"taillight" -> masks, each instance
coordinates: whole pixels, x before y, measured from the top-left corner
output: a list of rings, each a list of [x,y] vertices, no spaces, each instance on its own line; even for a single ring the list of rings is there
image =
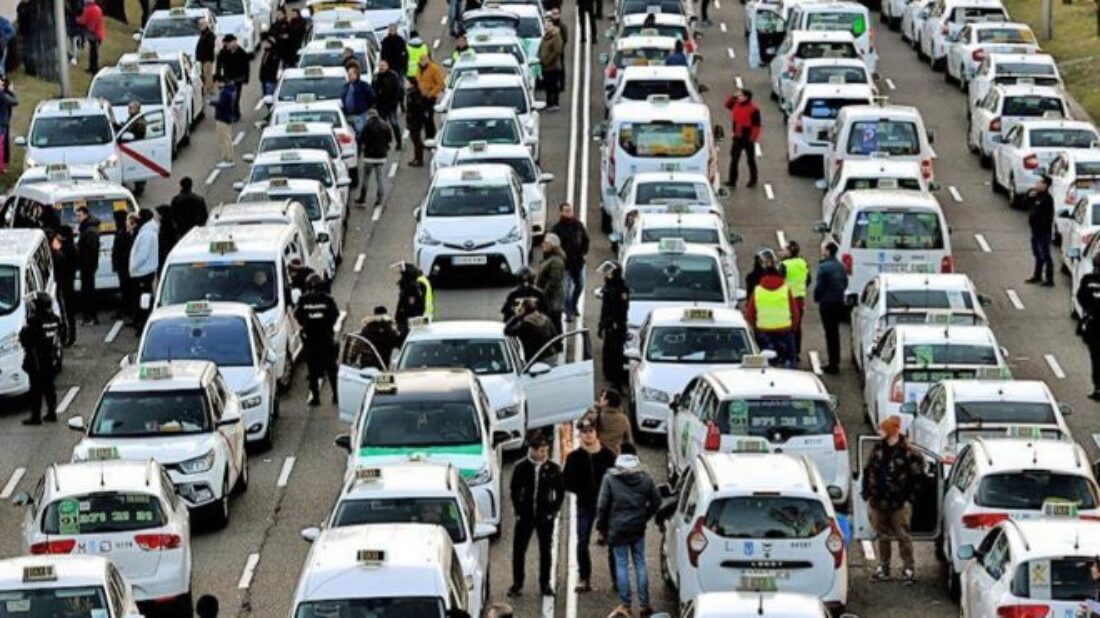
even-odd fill
[[[338,140],[341,144],[349,144],[353,143],[353,136],[349,132],[341,130],[336,133]]]
[[[832,431],[834,448],[837,451],[846,451],[848,446],[843,427],[838,419],[835,423]]]
[[[933,163],[931,159],[923,159],[920,164],[922,177],[925,181],[931,180],[933,173]]]
[[[1036,154],[1030,154],[1024,158],[1023,163],[1024,167],[1029,170],[1033,170],[1039,167],[1039,160]]]
[[[712,421],[708,421],[706,428],[706,435],[704,445],[704,449],[707,451],[718,451],[721,443],[721,435],[718,426]]]
[[[156,551],[177,549],[182,545],[182,540],[180,536],[175,534],[139,534],[134,537],[135,543],[142,549],[148,551]]]
[[[1000,132],[1002,128],[1002,121],[1000,117],[997,117],[990,121],[988,128],[991,132]]]
[[[614,64],[610,64],[607,69],[607,77],[610,79],[615,79],[617,76],[618,67]]]
[[[797,70],[796,66],[793,62],[789,63],[786,69],[786,72],[789,77],[793,77]]]
[[[985,59],[985,54],[984,50],[979,48],[974,50],[971,55],[973,62],[981,62]]]
[[[962,516],[961,521],[964,527],[971,529],[988,529],[993,527],[999,523],[1008,519],[1008,514],[1004,513],[988,513],[975,513]]]
[[[60,540],[54,540],[36,543],[30,546],[30,553],[33,555],[58,554],[69,554],[75,547],[76,543],[76,539],[62,539]]]
[[[953,260],[951,256],[945,256],[941,258],[940,269],[940,273],[953,273]]]
[[[797,133],[803,133],[803,126],[802,117],[800,116],[795,119],[794,130]]]
[[[1015,605],[1001,606],[997,608],[997,618],[1046,618],[1050,612],[1049,606],[1041,604],[1023,604]]]
[[[684,42],[684,49],[686,53],[690,54],[695,52],[695,45],[693,41],[688,40]]]
[[[903,374],[898,374],[892,380],[890,394],[890,402],[895,403],[903,403]]]
[[[850,253],[842,253],[841,256],[841,262],[845,269],[847,274],[851,276],[853,269],[853,261],[852,257]]]
[[[831,530],[826,543],[827,550],[833,555],[835,570],[842,567],[844,555],[844,543],[843,536],[835,520],[831,521]]]
[[[687,538],[687,549],[689,562],[694,567],[698,568],[698,559],[702,552],[706,549],[708,542],[704,532],[705,517],[699,517],[695,522]]]

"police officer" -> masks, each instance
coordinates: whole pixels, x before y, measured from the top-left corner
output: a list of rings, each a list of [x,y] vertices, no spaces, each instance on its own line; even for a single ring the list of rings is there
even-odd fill
[[[501,308],[503,321],[507,322],[515,315],[517,304],[527,298],[532,298],[536,300],[540,311],[546,314],[546,302],[543,290],[536,285],[536,279],[537,275],[534,270],[529,267],[525,267],[520,270],[518,285],[509,292]]]
[[[372,344],[379,355],[382,362],[387,363],[391,357],[394,350],[400,345],[402,337],[395,321],[388,313],[385,306],[376,306],[373,311],[373,315],[365,319],[359,336]]]
[[[62,326],[62,321],[53,311],[53,301],[49,294],[40,291],[33,294],[30,304],[26,324],[19,333],[19,341],[24,352],[22,367],[29,379],[28,401],[31,414],[29,418],[22,421],[22,425],[41,425],[43,421],[56,422],[57,397],[55,384]],[[41,414],[41,403],[44,398],[48,412],[44,418]]]
[[[773,350],[777,355],[777,362],[781,367],[794,368],[797,363],[797,357],[794,352],[794,329],[799,320],[799,311],[786,279],[777,268],[775,253],[770,249],[764,249],[758,253],[763,269],[759,282],[748,299],[745,311],[745,317],[756,333],[757,342],[761,350]]]
[[[408,323],[409,319],[423,316],[426,312],[426,299],[425,290],[418,280],[419,270],[414,266],[406,262],[401,262],[394,265],[399,269],[400,275],[398,283],[399,293],[395,314],[395,318],[402,340],[407,336],[409,328]]]
[[[311,274],[307,280],[308,292],[302,296],[295,312],[295,316],[302,329],[302,336],[308,371],[309,392],[309,405],[316,406],[320,403],[320,390],[323,379],[327,376],[333,391],[332,402],[338,404],[337,385],[337,348],[334,338],[334,329],[339,317],[339,311],[335,302],[325,289],[324,281],[318,274]]]
[[[523,349],[525,358],[529,361],[534,359],[540,350],[557,336],[557,331],[551,319],[544,313],[539,310],[537,300],[528,297],[517,304],[515,315],[505,324],[504,331],[506,335],[518,338]],[[552,364],[552,359],[543,359]]]
[[[301,257],[293,257],[288,265],[290,277],[290,286],[299,290],[303,294],[308,291],[307,280],[314,274],[314,270],[303,264]]]
[[[785,248],[785,256],[778,267],[785,278],[798,309],[799,319],[794,327],[795,347],[796,356],[800,355],[802,338],[801,319],[804,312],[807,289],[811,281],[809,264],[800,254],[800,245],[792,239]]]
[[[60,307],[65,326],[62,341],[63,347],[69,347],[75,343],[77,332],[76,310],[78,305],[75,284],[76,273],[79,263],[79,253],[76,245],[72,228],[68,226],[62,226],[51,240],[51,252],[53,260],[54,274],[61,302]]]
[[[626,341],[628,325],[627,319],[630,297],[630,291],[624,279],[621,264],[609,260],[600,265],[598,271],[604,275],[598,333],[603,340],[603,368],[605,379],[614,386],[623,387],[626,383],[624,348]]]
[[[1100,255],[1095,255],[1093,259],[1093,270],[1082,277],[1076,296],[1078,302],[1082,310],[1080,326],[1081,333],[1088,347],[1091,364],[1091,372],[1093,391],[1088,397],[1095,401],[1100,401]]]

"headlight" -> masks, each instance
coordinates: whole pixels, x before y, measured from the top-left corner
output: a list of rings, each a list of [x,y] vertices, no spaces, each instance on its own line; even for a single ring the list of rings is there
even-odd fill
[[[24,168],[30,168],[38,166],[40,164],[36,160],[30,157],[24,157]]]
[[[177,464],[181,471],[186,474],[195,474],[204,473],[210,470],[214,464],[215,458],[214,450],[210,450],[205,454],[199,457],[181,462]]]
[[[476,486],[483,485],[489,482],[492,478],[491,470],[488,464],[485,464],[475,475],[466,480],[469,486]]]
[[[114,167],[119,164],[119,158],[117,154],[111,154],[100,162],[98,166],[101,169],[105,169]]]
[[[518,242],[521,238],[521,234],[520,230],[518,226],[514,226],[509,232],[509,233],[502,237],[497,240],[498,243],[506,244],[509,243]]]
[[[529,210],[533,212],[542,210],[544,204],[542,200],[535,200],[537,201],[532,201],[530,205]]]
[[[437,240],[425,229],[421,229],[420,233],[418,235],[417,240],[420,244],[424,245],[433,246],[437,246],[441,244],[441,242]]]
[[[248,409],[256,407],[260,405],[263,399],[261,389],[261,385],[257,385],[248,389],[238,395],[242,409]]]
[[[519,413],[520,409],[519,405],[511,405],[502,407],[496,410],[496,416],[498,420],[514,417]]]
[[[0,355],[7,355],[21,350],[21,346],[18,337],[18,333],[13,333],[0,339]]]
[[[641,392],[641,396],[644,400],[667,404],[670,400],[670,397],[668,393],[661,390],[649,387],[642,387]]]

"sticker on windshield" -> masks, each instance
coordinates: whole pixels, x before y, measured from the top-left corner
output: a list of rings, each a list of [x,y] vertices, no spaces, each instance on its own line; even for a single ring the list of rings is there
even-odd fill
[[[730,403],[729,410],[729,415],[730,433],[736,435],[744,435],[747,433],[748,419],[748,405],[746,401],[736,400]]]
[[[58,508],[58,526],[60,534],[80,534],[80,504],[78,500],[72,499],[65,499],[60,502]]]
[[[1050,560],[1033,560],[1028,563],[1028,576],[1030,588],[1030,592],[1029,597],[1033,599],[1050,599],[1052,594],[1051,571],[1051,567]]]
[[[30,599],[18,599],[14,600],[10,600],[5,602],[5,608],[7,613],[25,613],[30,611],[31,607],[31,603]]]

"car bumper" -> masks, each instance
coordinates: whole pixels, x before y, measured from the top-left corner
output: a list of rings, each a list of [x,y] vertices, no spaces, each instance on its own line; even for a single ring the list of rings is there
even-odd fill
[[[188,508],[193,509],[204,507],[220,499],[225,489],[222,484],[220,475],[221,471],[215,468],[201,474],[183,474],[173,465],[167,465],[170,477],[181,499],[187,504]]]
[[[1041,177],[1039,173],[1027,170],[1014,169],[1012,174],[1013,188],[1018,195],[1026,194],[1031,189],[1032,189]]]
[[[637,426],[640,432],[648,434],[665,434],[668,429],[668,423],[671,416],[668,404],[642,398],[636,394],[636,400],[635,413]]]
[[[997,144],[993,140],[993,134],[987,131],[982,131],[980,134],[979,147],[982,155],[991,156]]]
[[[510,439],[501,445],[502,449],[508,451],[517,450],[523,446],[526,423],[526,414],[524,410],[514,415],[501,419],[497,419],[493,428],[496,431],[508,432]]]
[[[23,355],[20,350],[0,357],[0,396],[17,396],[26,393],[29,389],[29,378],[22,368]]]
[[[258,441],[268,435],[270,417],[269,413],[272,403],[270,393],[266,393],[261,396],[261,400],[259,404],[251,408],[243,409],[242,414],[245,423],[246,433],[246,442],[252,442]]]
[[[460,275],[467,276],[474,273],[517,274],[527,263],[525,249],[517,243],[508,245],[495,244],[482,251],[466,252],[442,246],[416,246],[416,262],[421,271],[436,277],[446,277],[450,275]],[[453,257],[485,256],[485,264],[469,265],[455,265]]]
[[[788,132],[788,160],[793,162],[805,157],[820,157],[823,159],[828,152],[830,144],[826,141],[809,140],[795,136],[799,134],[797,134]]]
[[[187,593],[191,588],[191,569],[190,560],[181,556],[161,556],[156,573],[143,577],[135,577],[127,573],[125,569],[121,569],[126,578],[133,586],[134,597],[137,602],[155,604],[175,601],[178,597]]]

